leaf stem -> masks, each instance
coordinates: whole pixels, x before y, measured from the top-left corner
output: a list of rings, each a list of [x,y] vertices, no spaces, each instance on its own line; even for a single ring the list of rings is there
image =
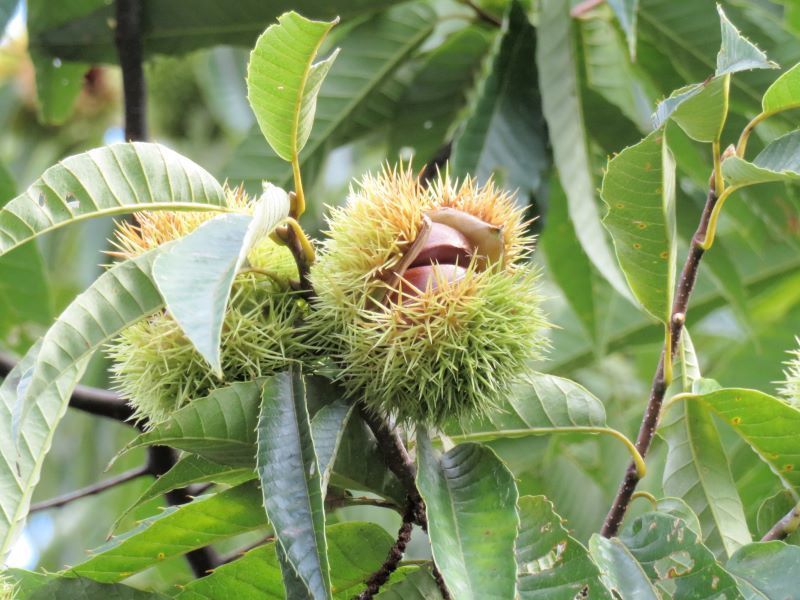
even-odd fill
[[[300,169],[299,158],[297,154],[292,161],[292,166],[295,190],[292,199],[292,203],[290,209],[290,216],[297,220],[305,211],[305,200]]]
[[[718,221],[722,209],[726,200],[731,196],[734,191],[738,190],[742,186],[730,186],[719,196],[718,200],[715,204],[709,218],[706,232],[704,237],[700,244],[703,250],[707,250],[711,248],[715,239]]]
[[[313,264],[315,257],[314,247],[297,221],[294,218],[290,217],[285,220],[285,225],[279,226],[275,231],[275,235],[279,241],[287,246],[291,252],[294,258],[298,269],[298,273],[300,280],[300,288],[309,295],[313,294],[313,290],[308,276],[311,264]],[[295,199],[295,195],[293,192],[290,196]]]
[[[642,458],[646,457],[652,443],[658,423],[667,386],[665,375],[666,354],[673,359],[680,342],[681,334],[685,323],[689,300],[695,285],[701,259],[705,251],[703,243],[706,239],[712,214],[718,201],[715,185],[712,181],[698,227],[694,235],[681,273],[671,311],[670,324],[670,344],[665,343],[652,383],[648,404],[637,437],[635,446]],[[617,534],[640,479],[635,461],[630,463],[601,530],[601,534],[606,537],[611,537]]]

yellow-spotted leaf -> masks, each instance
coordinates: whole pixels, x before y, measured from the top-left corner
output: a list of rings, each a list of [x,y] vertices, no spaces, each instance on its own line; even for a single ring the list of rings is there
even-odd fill
[[[674,289],[676,249],[674,204],[675,184],[675,164],[662,130],[656,130],[640,142],[625,149],[609,161],[601,192],[602,197],[609,208],[603,222],[613,239],[620,265],[634,295],[649,313],[664,323],[668,323]]]

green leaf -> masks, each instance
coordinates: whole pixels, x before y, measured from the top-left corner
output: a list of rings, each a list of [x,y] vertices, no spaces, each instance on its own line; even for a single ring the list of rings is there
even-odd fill
[[[416,164],[427,163],[452,135],[454,127],[460,123],[469,95],[473,91],[493,38],[492,33],[477,25],[470,25],[454,33],[428,54],[424,62],[397,101],[397,108],[390,125],[390,155],[397,153],[404,147],[412,148]]]
[[[630,55],[633,59],[636,55],[637,19],[639,0],[609,0],[609,5],[617,18],[622,29],[625,33]]]
[[[720,138],[728,112],[728,101],[730,78],[725,76],[712,79],[706,83],[691,87],[689,91],[679,94],[680,101],[675,104],[666,104],[671,100],[677,99],[672,97],[659,104],[656,114],[656,126],[660,126],[665,121],[667,117],[671,117],[684,131],[688,136],[697,141],[710,143]]]
[[[669,445],[663,475],[663,490],[666,495],[683,499],[698,516],[705,544],[718,555],[723,552],[729,557],[740,547],[752,541],[748,528],[744,511],[719,434],[711,416],[701,405],[689,402],[676,406],[662,417],[659,433]]]
[[[694,532],[682,521],[675,517],[659,513],[647,513],[633,520],[620,535],[620,540],[628,549],[630,553],[640,564],[652,582],[660,586],[668,582],[675,590],[672,596],[673,600],[735,598],[740,597],[736,582],[716,561],[712,552],[701,543]]]
[[[656,501],[656,511],[660,513],[671,515],[683,521],[690,530],[693,531],[698,538],[702,537],[702,533],[699,518],[683,499],[671,497],[665,497]]]
[[[720,76],[725,74],[754,69],[767,69],[778,68],[778,65],[767,58],[766,54],[741,35],[737,28],[732,24],[723,11],[722,6],[718,4],[717,9],[719,14],[721,29],[721,44],[717,59],[715,75]]]
[[[762,108],[764,113],[772,114],[800,106],[800,62],[784,73],[767,89],[762,99]]]
[[[178,154],[160,145],[136,142],[128,144],[115,144],[70,157],[50,168],[21,195],[10,202],[0,210],[0,255],[5,253],[28,240],[64,225],[94,217],[121,214],[136,211],[164,209],[228,211],[224,192],[218,182],[202,168]]]
[[[192,484],[204,483],[224,484],[234,486],[256,478],[256,473],[250,468],[237,468],[213,462],[199,456],[188,454],[181,457],[176,464],[164,474],[156,479],[139,497],[139,498],[120,515],[112,527],[112,531],[117,529],[118,525],[137,507],[170,491],[188,486]]]
[[[490,449],[475,443],[460,444],[440,457],[434,450],[425,431],[417,430],[418,464],[417,484],[427,508],[428,528],[434,560],[441,572],[450,593],[459,600],[482,599],[491,597],[510,598],[514,596],[516,571],[514,544],[519,524],[516,508],[518,494],[512,474]]]
[[[664,323],[669,322],[675,279],[676,248],[674,203],[675,183],[675,164],[661,130],[656,130],[636,145],[627,148],[610,160],[603,181],[601,196],[609,208],[603,222],[613,238],[620,264],[633,293],[649,313]]]
[[[292,11],[284,14],[260,36],[251,54],[247,74],[248,96],[263,134],[274,151],[286,161],[294,161],[307,141],[313,124],[317,98],[320,87],[335,58],[336,52],[325,60],[312,64],[322,42],[336,22],[320,22],[307,19]]]
[[[579,597],[612,599],[611,595],[601,580],[599,569],[580,542],[569,535],[560,516],[555,513],[552,503],[542,496],[523,496],[519,500],[520,533],[516,544],[518,596],[521,600],[546,599],[559,600],[572,600]]]
[[[736,432],[770,467],[786,487],[800,493],[800,442],[796,433],[800,428],[800,410],[777,398],[755,390],[732,388],[728,388],[701,395],[688,396],[685,401],[690,402],[700,402],[731,426]]]
[[[430,7],[423,3],[405,3],[377,15],[356,26],[338,41],[341,52],[320,90],[317,102],[316,126],[312,130],[305,150],[300,157],[301,168],[321,158],[329,150],[329,144],[340,144],[349,140],[356,125],[367,110],[389,116],[394,112],[394,101],[380,93],[383,86],[402,62],[432,31],[437,19]],[[232,181],[243,181],[248,188],[257,189],[265,178],[278,186],[288,186],[292,178],[292,169],[270,149],[259,129],[255,128],[237,149],[224,170],[226,177]],[[379,125],[385,124],[385,117]],[[369,123],[371,129],[376,123]]]
[[[660,600],[660,596],[650,582],[646,574],[640,565],[618,538],[609,539],[594,533],[589,542],[589,548],[591,556],[599,567],[601,573],[601,577],[607,588],[619,598],[635,598],[639,600]]]
[[[740,548],[730,559],[726,565],[726,569],[733,575],[746,581],[767,598],[775,600],[793,598],[797,593],[797,584],[796,569],[800,561],[800,547],[789,545],[779,541],[774,541],[765,543],[756,543]]]
[[[360,416],[354,415],[349,420],[338,449],[330,481],[339,487],[370,492],[396,503],[398,507],[403,507],[406,502],[407,492],[404,486],[390,470],[386,468],[386,463],[374,437],[368,427]]]
[[[387,586],[376,596],[376,600],[441,600],[442,596],[430,569],[426,568],[422,568],[408,575],[400,582]]]
[[[0,475],[0,564],[4,564],[7,555],[20,533],[24,525],[33,491],[39,479],[43,462],[51,446],[57,425],[65,413],[71,393],[85,371],[87,360],[81,361],[62,373],[53,386],[48,387],[36,400],[35,410],[31,410],[19,425],[18,432],[12,431],[12,425],[21,400],[18,388],[22,380],[34,365],[42,343],[36,343],[0,384]]]
[[[38,117],[41,123],[48,125],[61,125],[72,115],[76,101],[85,84],[85,75],[91,66],[83,62],[68,62],[34,51],[31,55],[35,70],[36,78]]]
[[[243,600],[260,600],[267,598],[282,600],[286,597],[276,550],[278,545],[273,542],[259,547],[244,554],[241,558],[215,569],[211,575],[189,582],[174,600],[218,600],[220,593]],[[344,593],[363,582],[373,572],[378,569],[394,541],[387,532],[375,524],[349,522],[328,526],[327,531],[334,597],[350,600],[353,594],[345,597]]]
[[[10,252],[0,258],[0,338],[7,348],[24,352],[32,343],[28,329],[31,325],[49,325],[53,320],[51,290],[47,279],[44,262],[38,247],[34,244],[27,244]],[[16,186],[11,174],[4,165],[0,162],[0,207],[16,195]]]
[[[195,400],[173,413],[171,417],[138,437],[127,446],[126,450],[148,445],[166,445],[198,455],[208,460],[232,466],[253,467],[255,463],[256,430],[263,380],[235,383],[215,390],[204,398]]]
[[[559,433],[602,433],[610,435],[624,443],[642,469],[644,465],[633,445],[623,434],[607,426],[605,410],[602,402],[582,386],[571,380],[547,374],[529,374],[523,382],[515,387],[501,411],[494,413],[484,420],[464,425],[453,426],[446,431],[453,442],[484,442],[496,439],[526,437],[532,435]]]
[[[144,521],[134,529],[114,538],[105,545],[97,549],[88,560],[68,570],[69,573],[88,577],[101,582],[114,582],[119,581],[171,557],[178,556],[220,540],[265,527],[268,523],[261,508],[260,493],[256,485],[250,482],[213,495],[200,496],[187,504],[167,508],[160,514]]]
[[[557,132],[551,139],[555,163],[568,200],[569,214],[577,236],[586,253],[602,275],[623,297],[630,298],[629,290],[618,267],[602,225],[596,198],[580,96],[579,82],[569,14],[570,4],[569,0],[542,0],[536,55],[539,74],[539,84],[544,114],[550,132]]]
[[[348,422],[355,406],[338,398],[336,401],[321,408],[311,420],[312,436],[322,479],[321,483],[324,494],[327,489],[328,484],[342,439]]]
[[[737,155],[725,159],[722,164],[722,174],[727,184],[732,187],[739,187],[775,181],[783,181],[790,182],[800,179],[800,129],[782,136],[771,142],[750,163]]]
[[[108,584],[100,583],[84,578],[62,577],[49,582],[26,597],[26,600],[62,600],[66,598],[73,600],[166,600],[166,596],[156,593],[143,591],[127,586],[119,584]]]
[[[311,425],[305,399],[305,388],[302,376],[294,368],[267,380],[262,395],[262,402],[258,425],[257,468],[262,487],[264,504],[268,516],[289,562],[306,586],[311,597],[317,599],[329,598],[331,594],[330,572],[325,534],[325,518],[322,479],[312,436]]]
[[[470,116],[453,144],[452,169],[459,176],[470,174],[482,181],[488,180],[493,174],[506,188],[519,190],[521,204],[526,204],[528,195],[539,191],[549,160],[546,148],[545,124],[542,118],[536,64],[533,59],[536,51],[536,30],[530,23],[524,9],[516,2],[512,1],[497,52],[494,56],[490,72],[483,84]]]
[[[23,396],[23,416],[36,405],[41,394],[51,388],[60,384],[62,375],[91,357],[95,351],[114,338],[124,329],[162,308],[163,302],[152,280],[152,265],[162,248],[157,248],[144,254],[117,264],[98,277],[88,289],[76,297],[58,318],[45,335]]]
[[[595,275],[590,261],[580,244],[568,216],[566,197],[557,177],[551,177],[549,186],[548,207],[546,224],[538,242],[539,249],[544,251],[544,256],[548,266],[548,274],[552,276],[592,340],[597,344],[599,336],[597,312],[594,293],[586,293],[589,289],[594,290]]]
[[[161,54],[185,54],[197,49],[221,45],[252,47],[258,36],[288,8],[313,19],[331,19],[337,16],[346,21],[352,21],[393,5],[393,0],[333,0],[323,3],[313,0],[295,0],[291,2],[266,3],[261,0],[237,0],[234,6],[218,0],[160,0],[142,4],[142,36],[143,50],[146,57]],[[37,25],[31,31],[31,47],[63,59],[85,60],[95,63],[116,63],[118,58],[114,41],[114,31],[108,24],[115,16],[114,6],[103,0],[89,0],[54,4],[48,0],[33,0],[29,5],[29,25]]]

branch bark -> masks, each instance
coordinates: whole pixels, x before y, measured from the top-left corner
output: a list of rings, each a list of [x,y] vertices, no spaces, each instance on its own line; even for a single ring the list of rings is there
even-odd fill
[[[800,529],[800,504],[798,504],[774,525],[761,539],[762,542],[786,539],[789,535]]]
[[[116,21],[115,40],[123,81],[125,136],[126,140],[131,141],[143,140],[147,139],[146,103],[146,87],[143,68],[143,54],[141,34],[142,18],[142,0],[116,0]]]
[[[649,450],[655,433],[667,385],[664,368],[666,353],[671,352],[670,359],[674,359],[685,323],[689,300],[695,284],[701,259],[705,251],[702,246],[708,231],[709,219],[718,199],[712,183],[710,188],[697,230],[693,236],[688,254],[682,270],[676,294],[671,311],[670,326],[671,342],[670,346],[664,345],[652,384],[648,405],[641,424],[635,446],[644,459]],[[629,505],[633,494],[640,479],[634,462],[630,463],[601,531],[602,536],[611,537],[617,534]]]
[[[357,596],[355,600],[372,600],[379,591],[382,585],[386,583],[393,572],[397,569],[399,564],[403,557],[407,545],[411,537],[415,515],[415,507],[413,502],[409,502],[407,509],[403,516],[403,521],[397,535],[396,542],[391,548],[385,560],[379,569],[369,577],[366,582],[366,588],[362,593]]]

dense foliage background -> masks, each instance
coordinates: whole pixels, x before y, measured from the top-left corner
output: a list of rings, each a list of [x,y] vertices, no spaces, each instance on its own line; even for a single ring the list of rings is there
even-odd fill
[[[302,156],[306,196],[312,199],[303,224],[311,232],[322,230],[324,206],[341,204],[351,179],[402,157],[419,169],[449,160],[453,174],[495,175],[502,185],[516,189],[540,236],[535,260],[541,261],[552,349],[539,369],[579,381],[604,402],[610,426],[634,437],[662,345],[663,327],[630,304],[600,217],[605,210],[597,193],[607,158],[649,133],[656,102],[685,84],[701,82],[713,73],[721,33],[715,2],[703,0],[641,0],[634,14],[628,2],[584,3],[572,17],[568,0],[554,0],[544,12],[536,3],[509,14],[505,0],[403,2],[380,1],[143,0],[142,29],[150,137],[182,153],[218,176],[259,191],[262,178],[290,188],[292,169],[266,145],[245,98],[246,58],[258,35],[283,11],[292,8],[310,18],[342,18],[326,44],[342,50],[320,92],[316,124]],[[0,203],[9,199],[60,158],[123,138],[122,88],[114,39],[114,5],[108,0],[28,0],[27,6],[0,0],[0,21],[7,23],[0,54]],[[690,312],[692,337],[703,375],[724,385],[775,392],[800,325],[800,229],[797,185],[776,183],[743,190],[727,204],[714,248],[704,260]],[[97,277],[113,223],[104,219],[62,229],[0,260],[0,345],[9,356],[22,353],[64,307]],[[567,434],[490,443],[516,475],[521,494],[546,494],[581,541],[600,528],[628,459],[625,448],[610,437]],[[53,570],[81,561],[85,550],[101,545],[117,517],[150,483],[141,479],[67,506],[33,514],[10,563]],[[58,432],[34,500],[64,493],[143,462],[142,449],[125,455],[104,475],[108,462],[135,433],[118,424],[70,411]],[[721,3],[730,20],[783,68],[800,62],[800,8],[792,1],[732,0]],[[791,504],[774,475],[726,425],[718,425],[751,532],[762,535]],[[712,154],[670,124],[670,142],[679,166],[677,197],[680,263],[705,201]],[[780,70],[739,73],[732,82],[730,112],[723,139],[730,143],[760,108],[761,95]],[[138,582],[177,583],[190,577],[185,563],[177,558],[138,574]],[[395,531],[400,517],[374,508],[346,508],[330,520],[372,519]],[[660,490],[666,444],[659,438],[650,456],[648,474],[639,489]],[[791,112],[757,129],[749,152],[797,124]],[[84,383],[106,387],[105,363],[94,360]],[[159,510],[156,498],[126,517],[131,523]],[[409,557],[426,559],[425,543],[416,541]],[[219,544],[222,554],[248,542],[241,538]],[[647,501],[636,500],[631,514],[647,509]]]

